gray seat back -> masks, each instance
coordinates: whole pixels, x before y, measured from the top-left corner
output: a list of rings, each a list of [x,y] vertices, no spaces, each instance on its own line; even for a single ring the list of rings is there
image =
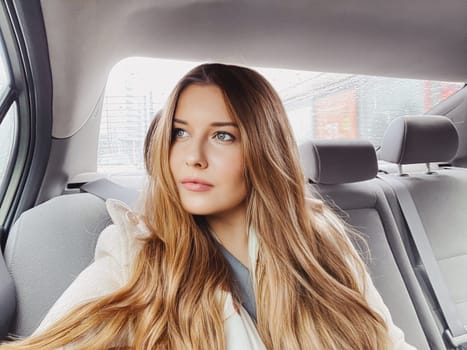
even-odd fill
[[[408,190],[416,208],[432,249],[432,253],[437,261],[443,281],[448,289],[451,300],[455,304],[457,313],[463,324],[467,326],[467,281],[464,274],[467,269],[467,196],[467,170],[463,169],[436,167],[435,162],[448,162],[457,154],[458,136],[454,125],[447,118],[439,116],[422,116],[412,117],[406,116],[395,120],[384,137],[381,152],[382,159],[400,166],[403,174],[390,174],[385,176],[395,179]],[[411,263],[437,322],[439,334],[443,332],[447,327],[442,311],[434,295],[406,222],[391,188],[387,187],[385,192],[399,227],[405,245],[410,253]],[[432,163],[431,171],[410,172],[403,164]]]
[[[387,201],[376,178],[377,168],[376,154],[372,145],[362,141],[316,141],[302,145],[300,150],[302,163],[304,162],[305,176],[313,182],[312,187],[329,204],[353,227],[363,235],[367,242],[370,252],[370,260],[363,250],[362,257],[367,264],[371,276],[375,285],[389,309],[395,324],[403,330],[407,341],[418,349],[443,349],[444,345],[440,337],[431,339],[425,335],[425,330],[419,319],[419,312],[415,307],[406,284],[406,275],[411,273],[411,269],[401,243],[398,230]],[[396,261],[393,251],[394,245],[398,246],[398,258],[403,261]]]
[[[5,251],[5,260],[15,283],[17,300],[16,311],[16,318],[10,332],[15,335],[22,336],[30,335],[37,327],[52,305],[80,272],[92,261],[97,240],[100,233],[111,221],[106,210],[104,201],[93,195],[85,193],[59,196],[23,213],[17,221],[10,232]]]

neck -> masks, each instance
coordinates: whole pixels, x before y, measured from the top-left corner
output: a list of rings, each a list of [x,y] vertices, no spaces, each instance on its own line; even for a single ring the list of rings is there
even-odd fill
[[[226,249],[248,268],[250,268],[248,253],[248,241],[246,217],[246,208],[242,207],[235,211],[227,214],[212,215],[207,217],[207,222],[210,228]]]

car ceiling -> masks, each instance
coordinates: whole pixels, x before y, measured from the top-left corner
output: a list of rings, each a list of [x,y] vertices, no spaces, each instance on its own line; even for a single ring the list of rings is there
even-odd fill
[[[416,78],[449,81],[467,81],[467,0],[416,0],[268,1],[260,0],[228,1],[167,0],[163,1],[93,0],[41,0],[49,48],[54,90],[53,107],[54,119],[52,135],[56,138],[67,138],[77,132],[91,116],[103,92],[110,69],[121,59],[132,56],[142,56],[200,61],[216,61],[258,66]]]

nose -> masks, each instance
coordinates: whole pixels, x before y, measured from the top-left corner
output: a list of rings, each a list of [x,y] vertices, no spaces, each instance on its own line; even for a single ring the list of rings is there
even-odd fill
[[[202,142],[193,142],[190,148],[187,152],[185,164],[190,167],[193,167],[201,169],[207,168],[208,164]]]

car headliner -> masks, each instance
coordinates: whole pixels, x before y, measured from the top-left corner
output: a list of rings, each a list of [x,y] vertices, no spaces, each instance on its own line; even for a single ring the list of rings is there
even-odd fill
[[[256,66],[279,67],[308,70],[340,72],[452,81],[467,81],[467,0],[412,0],[270,1],[252,0],[244,1],[142,0],[138,1],[116,0],[41,0],[49,48],[54,90],[53,103],[53,137],[66,138],[77,132],[91,116],[103,91],[110,70],[119,60],[131,56],[142,56],[200,61],[217,61]]]

